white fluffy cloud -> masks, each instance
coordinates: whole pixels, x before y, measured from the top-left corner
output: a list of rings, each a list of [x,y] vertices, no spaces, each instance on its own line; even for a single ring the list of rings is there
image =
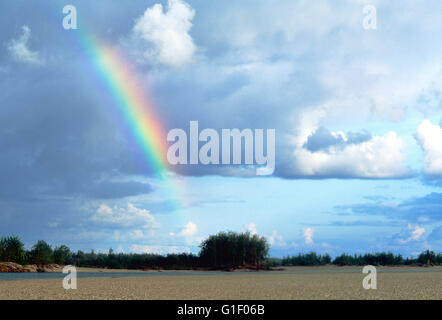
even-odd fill
[[[198,230],[196,224],[190,221],[182,228],[180,232],[176,234],[172,232],[171,231],[170,236],[175,236],[186,237],[190,237],[196,234]]]
[[[403,177],[407,176],[411,173],[405,164],[406,157],[403,152],[404,146],[402,141],[395,132],[389,132],[382,136],[374,136],[370,140],[359,143],[331,146],[326,150],[321,150],[314,152],[302,147],[297,147],[293,153],[296,165],[296,169],[299,175],[314,177],[336,177],[359,178],[386,178]],[[332,135],[346,141],[347,137],[343,132],[333,133],[332,131]]]
[[[417,241],[421,239],[425,232],[425,228],[417,225],[413,225],[409,224],[399,235],[399,239],[398,241],[402,244],[409,243],[407,242],[413,241]]]
[[[156,221],[154,217],[150,214],[148,210],[135,207],[132,203],[128,203],[127,208],[120,208],[116,206],[112,208],[105,204],[100,205],[100,206],[92,216],[90,220],[98,224],[112,226],[129,228],[131,227],[135,227],[147,229],[157,228],[158,226]]]
[[[418,126],[416,134],[416,138],[418,142],[422,148],[425,154],[424,163],[424,173],[431,176],[442,176],[442,129],[440,126],[432,124],[429,120],[425,120]]]
[[[197,226],[196,224],[192,222],[188,222],[185,226],[181,231],[179,234],[181,236],[192,236],[196,234],[197,232]]]
[[[246,231],[250,232],[251,235],[253,235],[257,234],[257,227],[255,223],[251,222],[252,223],[247,224],[244,226],[246,230]]]
[[[25,25],[26,26],[22,26],[22,35],[17,39],[13,39],[7,44],[7,48],[10,53],[15,60],[22,62],[37,65],[44,63],[42,59],[37,51],[31,51],[28,46],[28,43],[31,35],[31,31],[29,27]]]
[[[190,248],[186,247],[178,246],[156,245],[133,245],[130,247],[130,251],[136,253],[158,254],[169,254],[186,253],[190,253]]]
[[[279,247],[285,247],[286,245],[286,243],[281,235],[280,236],[276,230],[273,230],[272,234],[268,236],[265,236],[267,239],[270,245],[270,246]]]
[[[187,3],[181,0],[169,0],[166,13],[161,4],[156,4],[152,7],[147,9],[142,17],[136,21],[133,31],[135,35],[144,45],[143,55],[145,62],[158,63],[171,66],[182,66],[190,61],[196,49],[191,36],[188,34],[192,26],[192,22],[195,12]]]
[[[306,227],[303,231],[304,240],[306,244],[313,244],[314,240],[313,242],[314,229],[309,227],[307,229]]]

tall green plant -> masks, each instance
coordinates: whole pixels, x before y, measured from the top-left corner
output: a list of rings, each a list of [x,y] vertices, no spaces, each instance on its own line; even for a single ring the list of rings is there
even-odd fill
[[[43,265],[48,264],[53,262],[53,252],[51,246],[44,241],[43,240],[39,240],[32,248],[31,253],[31,258],[34,264],[41,265]]]
[[[1,238],[0,241],[0,261],[5,261],[19,263],[24,263],[26,256],[26,252],[24,246],[20,239],[16,236],[9,236],[11,237]]]

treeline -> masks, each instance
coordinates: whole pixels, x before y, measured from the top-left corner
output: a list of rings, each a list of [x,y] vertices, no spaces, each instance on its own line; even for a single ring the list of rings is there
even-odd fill
[[[288,266],[288,265],[299,266],[315,266],[331,264],[332,260],[331,256],[328,254],[323,255],[317,254],[315,252],[311,252],[306,254],[301,253],[295,256],[288,257],[284,257],[281,262],[281,265]]]
[[[164,255],[154,254],[131,254],[119,253],[115,254],[111,248],[107,254],[90,252],[91,253],[86,253],[79,251],[68,256],[66,263],[80,267],[91,267],[115,269],[155,269],[178,270],[187,270],[200,267],[199,257],[197,255],[185,253]]]
[[[442,253],[437,254],[433,251],[428,250],[423,252],[416,258],[405,258],[400,254],[396,255],[390,252],[369,253],[362,255],[355,255],[341,254],[332,260],[328,254],[324,255],[319,255],[314,252],[285,257],[280,260],[279,264],[283,266],[310,266],[332,264],[340,266],[359,266],[368,265],[381,266],[404,265],[442,265]],[[276,266],[278,263],[273,261],[272,265]]]
[[[329,254],[322,255],[314,252],[306,253],[281,258],[268,258],[269,246],[265,238],[247,233],[221,232],[216,235],[211,236],[202,242],[200,246],[200,251],[198,255],[185,253],[164,255],[154,254],[134,254],[116,253],[111,249],[106,253],[97,253],[93,251],[86,253],[82,251],[72,252],[67,246],[63,245],[53,248],[43,240],[38,241],[30,250],[26,250],[24,245],[18,237],[13,236],[0,239],[0,261],[15,262],[24,265],[32,264],[43,265],[54,263],[62,265],[74,265],[80,267],[91,267],[121,269],[195,269],[199,268],[218,269],[229,269],[243,267],[264,268],[282,266],[316,266],[333,264],[338,266],[351,265],[357,266],[372,265],[442,265],[442,255],[428,250],[422,253],[416,258],[405,258],[401,255],[388,252],[372,253],[361,255],[353,255],[343,254],[333,259]]]
[[[148,268],[155,269],[159,268],[164,269],[191,269],[199,266],[199,257],[192,254],[170,254],[166,256],[155,254],[127,254],[121,253],[115,254],[111,248],[108,253],[96,253],[92,250],[89,254],[80,250],[73,252],[65,245],[58,246],[53,249],[49,244],[42,240],[38,241],[30,250],[25,250],[24,245],[18,237],[13,236],[0,239],[0,261],[5,261],[18,263],[24,265],[32,264],[41,265],[45,265],[54,263],[61,265],[74,265],[80,267],[91,267],[121,269],[143,269]]]
[[[135,254],[115,253],[111,248],[108,253],[96,253],[92,250],[89,254],[82,251],[73,252],[65,245],[53,248],[43,240],[38,241],[30,250],[25,250],[24,245],[19,238],[14,236],[0,239],[0,261],[15,262],[24,265],[30,264],[43,265],[54,263],[62,265],[74,265],[80,267],[92,267],[122,269],[189,269],[204,268],[227,269],[245,266],[261,267],[268,256],[269,247],[265,238],[247,233],[220,232],[216,235],[211,236],[200,244],[201,251],[198,255],[185,253],[164,255],[154,254]]]
[[[32,246],[31,250],[25,250],[24,245],[18,237],[14,236],[4,237],[0,238],[0,261],[15,262],[24,265],[30,264],[43,265],[52,263],[63,264],[68,264],[70,256],[72,258],[72,254],[67,246],[62,246],[52,249],[52,247],[43,240],[38,241],[36,244]]]

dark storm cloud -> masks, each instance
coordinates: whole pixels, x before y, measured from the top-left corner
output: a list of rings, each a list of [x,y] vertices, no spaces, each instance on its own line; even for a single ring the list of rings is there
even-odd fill
[[[48,67],[34,72],[32,77],[19,77],[17,73],[27,74],[27,70],[16,69],[16,73],[11,78],[0,81],[0,89],[9,93],[0,97],[0,126],[1,140],[0,173],[5,183],[0,184],[0,197],[7,199],[33,199],[49,194],[81,195],[107,197],[121,197],[150,192],[151,188],[132,182],[115,184],[115,179],[119,179],[126,172],[144,172],[133,157],[131,151],[133,147],[119,129],[112,110],[99,99],[93,89],[85,88],[83,79],[71,80],[73,70],[58,71]],[[101,193],[98,188],[104,188]]]
[[[190,120],[198,120],[203,128],[213,128],[217,130],[224,128],[249,128],[276,129],[278,135],[276,165],[281,175],[288,176],[285,170],[291,168],[282,164],[283,155],[291,153],[284,136],[292,130],[292,115],[294,110],[304,108],[321,100],[323,96],[316,78],[312,77],[309,63],[305,66],[293,64],[289,47],[281,51],[279,37],[271,34],[265,36],[268,46],[260,48],[264,56],[257,60],[248,58],[246,52],[230,46],[228,39],[224,37],[215,41],[207,29],[208,25],[215,30],[216,25],[208,24],[207,17],[212,14],[214,5],[199,4],[191,35],[205,57],[196,57],[197,63],[177,70],[171,69],[157,70],[145,65],[138,65],[138,72],[147,74],[146,78],[150,85],[158,116],[164,123],[166,130],[173,128],[187,128]],[[82,59],[81,50],[75,42],[75,34],[61,29],[62,10],[63,4],[56,1],[49,1],[43,6],[19,1],[14,4],[7,3],[13,13],[18,8],[26,9],[18,18],[6,17],[3,39],[11,39],[20,36],[21,25],[29,25],[32,33],[29,46],[45,57],[46,65],[40,68],[33,68],[13,62],[5,50],[1,51],[7,61],[17,70],[12,77],[16,79],[15,92],[6,86],[4,91],[15,99],[22,89],[32,90],[31,82],[35,83],[35,93],[27,92],[27,99],[40,105],[48,104],[47,108],[56,103],[66,109],[87,108],[96,103],[98,93],[86,92],[81,99],[66,103],[62,100],[69,96],[68,90],[76,96],[79,90],[85,90],[83,80],[90,80],[91,70]],[[64,141],[64,133],[60,132],[58,139],[64,143],[63,151],[45,148],[40,157],[44,157],[49,165],[59,166],[70,179],[65,187],[62,179],[57,179],[57,187],[68,188],[72,180],[78,180],[70,189],[77,189],[75,185],[80,185],[84,175],[62,166],[68,161],[76,162],[81,167],[86,160],[78,158],[85,154],[89,158],[99,157],[105,163],[96,163],[95,167],[103,167],[91,175],[88,183],[116,171],[124,174],[149,175],[149,168],[144,164],[135,166],[131,158],[142,158],[141,153],[131,141],[127,146],[111,138],[97,149],[114,144],[116,150],[103,150],[101,155],[93,146],[74,144],[81,137],[76,137],[70,142]],[[93,25],[93,29],[81,32],[91,31],[99,38],[117,44],[130,37],[135,20],[156,1],[133,1],[125,7],[125,12],[121,15],[121,5],[102,0],[97,2],[79,1],[75,4],[82,24],[80,28],[87,28]],[[231,168],[223,166],[189,166],[171,168],[180,174],[198,176],[211,175],[238,176],[243,169],[238,166]],[[56,112],[51,115],[50,126],[62,126],[62,131],[70,130],[63,118],[58,121]],[[104,129],[115,133],[115,128],[101,124],[101,128],[93,131],[98,140]],[[91,118],[84,121],[103,122],[103,114],[94,115],[91,109]],[[70,123],[79,126],[78,130],[85,125],[79,117],[73,117]],[[36,111],[27,109],[28,117],[32,118]],[[118,159],[105,160],[106,155],[113,159],[119,151]],[[88,111],[80,110],[80,115],[88,116]],[[30,125],[37,129],[39,124],[31,121]],[[132,140],[130,133],[126,133],[125,140]],[[7,27],[12,21],[16,28]],[[42,134],[50,129],[43,129]]]
[[[130,135],[129,130],[121,121],[115,106],[103,90],[89,63],[84,57],[75,34],[63,30],[61,25],[63,4],[58,1],[49,1],[37,4],[26,1],[5,2],[2,11],[11,13],[3,16],[0,22],[0,54],[2,65],[7,65],[6,72],[0,73],[0,135],[0,173],[2,180],[0,187],[0,198],[14,200],[26,199],[31,200],[45,199],[47,195],[68,196],[85,196],[91,198],[118,198],[152,192],[152,188],[146,184],[131,180],[127,175],[151,175],[151,169]],[[80,1],[76,3],[78,11],[82,13],[82,20],[97,21],[114,17],[111,29],[100,23],[95,24],[94,32],[101,33],[103,38],[110,37],[108,31],[112,29],[112,38],[126,33],[134,26],[130,15],[120,15],[115,4],[108,2],[98,10],[89,10],[90,2]],[[28,46],[44,58],[44,65],[35,66],[13,60],[5,45],[11,40],[19,37],[24,25],[30,26],[31,34]],[[145,9],[146,1],[133,1],[126,9],[135,15]]]
[[[10,116],[7,121],[19,124],[27,119],[28,125],[23,124],[21,130],[8,133],[15,146],[8,149],[4,171],[14,175],[17,186],[1,191],[0,195],[8,196],[21,190],[28,195],[35,184],[39,190],[59,190],[70,193],[88,193],[86,185],[92,185],[103,179],[111,181],[127,174],[147,176],[151,173],[147,164],[138,160],[144,156],[134,142],[128,128],[122,130],[110,119],[119,117],[110,106],[112,101],[102,99],[102,94],[92,79],[91,69],[83,59],[81,51],[75,43],[75,34],[61,29],[62,10],[63,4],[58,1],[47,1],[44,6],[19,1],[7,3],[6,11],[17,13],[23,10],[23,14],[6,16],[0,23],[0,36],[5,42],[20,35],[20,27],[28,24],[32,32],[30,47],[45,57],[46,65],[39,68],[20,65],[12,61],[5,50],[0,50],[0,54],[15,70],[6,79],[0,80],[0,89],[8,94],[1,98],[1,103],[8,106],[10,115],[16,110],[9,104],[20,104],[20,116]],[[202,128],[277,129],[275,175],[286,178],[300,178],[293,157],[293,147],[289,142],[294,134],[294,117],[312,106],[320,105],[327,96],[320,79],[314,76],[318,62],[315,57],[295,50],[298,36],[305,40],[302,35],[293,34],[294,38],[288,41],[276,30],[266,32],[254,43],[256,56],[250,54],[251,46],[236,44],[218,30],[226,21],[219,19],[209,22],[215,12],[224,7],[221,3],[203,3],[188,1],[196,12],[190,34],[198,49],[192,64],[176,69],[137,65],[137,69],[149,85],[156,112],[167,130],[174,128],[187,128],[190,120],[198,120]],[[133,22],[157,1],[132,1],[124,7],[124,15],[118,2],[102,1],[76,1],[82,31],[129,50]],[[329,147],[360,143],[369,140],[371,136],[368,132],[348,133],[348,141],[332,136],[328,129],[321,127],[310,137],[305,146],[310,150],[321,150]],[[218,166],[172,167],[174,171],[185,175],[200,176],[208,175],[239,176],[245,168]],[[346,177],[353,175],[335,171],[313,178]],[[234,17],[225,12],[234,25],[224,25],[228,30],[240,27]],[[13,160],[18,157],[32,163],[20,168]],[[26,130],[42,130],[24,136]],[[24,186],[26,181],[38,181],[28,186]],[[129,193],[122,190],[122,197]],[[40,181],[46,179],[42,186]]]
[[[47,72],[40,82],[3,82],[1,86],[18,92],[0,100],[5,107],[1,109],[0,123],[2,138],[0,145],[2,152],[0,159],[0,173],[9,183],[0,185],[0,197],[32,198],[38,194],[50,193],[83,194],[91,195],[100,193],[97,189],[100,185],[105,189],[103,195],[119,197],[128,196],[132,192],[139,194],[142,189],[147,193],[152,190],[133,183],[119,184],[121,194],[112,182],[131,166],[130,147],[118,131],[110,113],[94,97],[92,92],[83,89],[76,82],[57,80],[69,75]],[[21,94],[12,87],[25,88],[25,94]],[[111,184],[106,187],[104,182],[96,183],[103,180]]]

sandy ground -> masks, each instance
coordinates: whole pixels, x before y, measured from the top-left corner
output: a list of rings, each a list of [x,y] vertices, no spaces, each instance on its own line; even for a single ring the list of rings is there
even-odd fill
[[[77,290],[63,290],[61,279],[39,280],[16,280],[0,281],[0,299],[365,299],[442,299],[442,273],[440,268],[426,269],[412,268],[405,270],[403,268],[380,270],[377,275],[377,290],[366,290],[361,286],[364,275],[359,268],[334,269],[330,270],[315,268],[291,268],[289,273],[268,273],[264,272],[252,273],[245,273],[239,272],[211,275],[176,275],[110,278],[95,278],[91,279],[79,278]]]

